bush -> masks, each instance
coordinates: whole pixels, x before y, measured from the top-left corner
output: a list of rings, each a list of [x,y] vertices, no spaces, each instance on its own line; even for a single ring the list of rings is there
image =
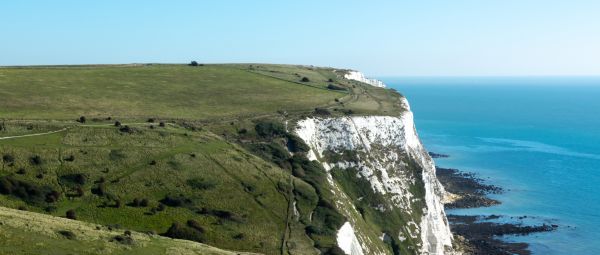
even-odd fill
[[[84,174],[78,173],[74,174],[69,174],[60,176],[59,179],[62,182],[73,185],[76,184],[81,185],[85,185],[87,181],[87,177]]]
[[[4,163],[7,164],[9,164],[14,163],[15,159],[14,156],[13,156],[9,154],[4,154],[2,158]]]
[[[121,127],[121,125],[122,125],[120,121],[115,121],[114,126],[117,127]]]
[[[328,109],[322,108],[315,108],[315,109],[314,113],[318,115],[323,115],[327,116],[331,115],[331,113]]]
[[[73,162],[75,159],[74,155],[71,155],[63,159],[64,161]]]
[[[327,87],[328,89],[333,90],[343,91],[347,91],[348,90],[344,87],[338,86],[333,84],[329,84]]]
[[[129,206],[136,207],[147,207],[149,204],[149,200],[145,198],[141,199],[137,198],[135,198],[132,202],[128,204]]]
[[[159,124],[160,127],[165,127],[166,126],[165,122],[162,122],[162,120]]]
[[[282,124],[277,122],[265,121],[260,121],[255,125],[255,129],[258,135],[264,138],[271,138],[277,136],[285,135],[287,132]]]
[[[328,82],[334,82],[334,81],[331,77],[330,79],[329,77]]]
[[[155,119],[154,121],[154,118],[150,118],[146,121],[149,123],[154,123]]]
[[[92,188],[91,192],[96,195],[101,196],[107,195],[106,194],[106,187],[104,182],[100,182],[95,188]]]
[[[49,187],[45,186],[39,186],[22,180],[18,180],[11,176],[5,176],[0,179],[0,194],[6,195],[10,195],[18,198],[29,204],[40,204],[45,201],[50,203],[56,201],[61,194],[53,190]],[[53,196],[57,199],[53,201],[49,201],[48,196]]]
[[[71,240],[75,240],[76,239],[76,235],[73,232],[65,230],[60,230],[62,231],[58,231],[58,235],[59,234],[67,239]]]
[[[287,137],[287,145],[288,149],[292,152],[307,152],[311,149],[310,148],[301,138],[297,136],[292,134],[288,134]]]
[[[131,128],[127,125],[120,127],[119,130],[120,132],[127,133],[133,133],[133,129]]]
[[[86,121],[86,117],[85,116],[81,116],[80,118],[79,116],[78,122],[83,123],[87,122]]]
[[[179,223],[175,222],[171,226],[163,235],[171,238],[182,239],[183,239],[200,242],[204,242],[205,239],[201,232],[193,228],[185,226]]]
[[[26,173],[26,169],[22,168],[19,168],[17,172],[16,173],[21,175],[25,175]]]
[[[198,66],[199,65],[197,61],[191,61],[189,65],[192,66]]]
[[[43,164],[43,162],[42,158],[38,155],[33,155],[35,156],[30,157],[30,163],[33,165],[39,165]]]
[[[202,190],[206,190],[214,188],[216,185],[216,183],[214,181],[206,180],[203,178],[193,178],[187,180],[187,184],[191,187],[195,189]]]
[[[204,233],[204,229],[199,222],[198,222],[194,220],[188,220],[187,223],[188,226],[200,232],[200,233]]]
[[[172,197],[167,195],[166,197],[159,201],[162,204],[172,207],[180,207],[191,203],[191,200],[182,196],[176,197]]]
[[[121,244],[126,245],[132,245],[135,243],[133,239],[130,235],[124,234],[125,235],[120,235],[114,236],[111,240],[111,241],[115,241]]]
[[[78,219],[77,218],[75,210],[71,209],[67,211],[66,214],[66,218],[74,220]]]
[[[303,77],[301,80],[301,82],[310,82],[310,79],[307,77]]]

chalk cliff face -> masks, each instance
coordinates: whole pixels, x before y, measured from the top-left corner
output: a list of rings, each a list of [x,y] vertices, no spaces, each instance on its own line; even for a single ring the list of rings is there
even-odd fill
[[[344,76],[344,78],[351,80],[355,80],[361,82],[377,87],[386,87],[386,85],[381,81],[374,79],[366,78],[364,74],[358,71],[348,71]]]
[[[317,118],[309,118],[298,121],[295,132],[312,148],[308,154],[309,159],[319,161],[328,172],[328,179],[337,200],[336,205],[349,221],[338,231],[337,241],[340,248],[347,254],[355,255],[366,254],[452,254],[452,238],[441,201],[445,191],[435,176],[435,168],[433,162],[421,144],[414,127],[413,116],[407,101],[403,98],[402,102],[404,110],[398,117],[382,116],[364,116]]]

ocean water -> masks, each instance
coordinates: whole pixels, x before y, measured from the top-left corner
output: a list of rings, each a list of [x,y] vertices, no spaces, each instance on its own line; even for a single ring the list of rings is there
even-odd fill
[[[391,87],[396,89],[407,97],[414,112],[417,129],[421,139],[428,150],[438,153],[449,154],[451,158],[435,160],[437,165],[474,172],[489,183],[503,187],[507,192],[493,197],[503,202],[495,207],[458,210],[453,210],[448,213],[473,215],[486,214],[497,214],[515,217],[527,215],[530,221],[551,223],[561,225],[557,231],[526,236],[512,236],[505,239],[528,242],[534,254],[600,254],[600,77],[531,77],[499,78],[426,78],[401,77],[382,79]]]

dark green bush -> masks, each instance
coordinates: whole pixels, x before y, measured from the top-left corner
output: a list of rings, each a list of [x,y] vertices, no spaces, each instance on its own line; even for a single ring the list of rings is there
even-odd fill
[[[15,159],[14,156],[13,156],[9,154],[4,154],[2,158],[4,163],[7,164],[9,164],[14,163]]]
[[[50,187],[44,186],[39,186],[22,180],[18,180],[13,177],[9,176],[5,176],[0,179],[0,194],[6,195],[10,195],[18,198],[29,204],[40,204],[46,201],[51,203],[57,200],[60,195],[60,193],[51,189]],[[56,200],[49,201],[48,196],[56,197]]]
[[[77,218],[75,210],[71,209],[67,211],[66,214],[66,218],[74,220],[78,219]]]
[[[338,86],[333,84],[329,84],[327,87],[328,89],[333,90],[343,91],[347,91],[348,90],[344,87]]]
[[[273,137],[285,135],[287,132],[282,124],[277,122],[265,121],[260,121],[262,122],[258,122],[255,126],[256,133],[261,137],[266,138],[273,138]]]
[[[76,239],[76,235],[73,232],[65,230],[60,230],[62,231],[58,231],[58,235],[59,234],[67,239],[71,240],[75,240]]]
[[[293,134],[288,134],[287,137],[287,143],[288,149],[292,152],[296,153],[297,152],[307,152],[311,149],[310,148],[301,138]]]
[[[42,158],[38,155],[35,155],[30,157],[30,163],[33,165],[39,165],[43,164],[43,162]]]
[[[191,240],[191,241],[204,242],[205,240],[204,236],[203,236],[202,232],[190,227],[188,227],[177,222],[176,222],[171,225],[171,227],[163,235],[171,238]]]
[[[187,184],[191,187],[195,189],[202,190],[206,190],[214,188],[216,185],[217,184],[213,181],[204,179],[205,178],[193,178],[188,180],[187,179]]]

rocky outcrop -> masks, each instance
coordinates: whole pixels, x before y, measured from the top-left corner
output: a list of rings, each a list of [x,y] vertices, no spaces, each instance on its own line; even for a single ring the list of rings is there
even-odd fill
[[[402,254],[452,254],[452,238],[441,201],[445,192],[435,175],[435,167],[431,158],[423,147],[415,130],[412,113],[406,100],[402,99],[404,111],[398,117],[384,116],[362,116],[319,118],[309,118],[298,121],[295,131],[311,148],[308,154],[309,159],[320,161],[328,173],[328,177],[331,187],[337,198],[336,205],[349,220],[338,232],[338,246],[348,254],[393,254],[389,247]]]

